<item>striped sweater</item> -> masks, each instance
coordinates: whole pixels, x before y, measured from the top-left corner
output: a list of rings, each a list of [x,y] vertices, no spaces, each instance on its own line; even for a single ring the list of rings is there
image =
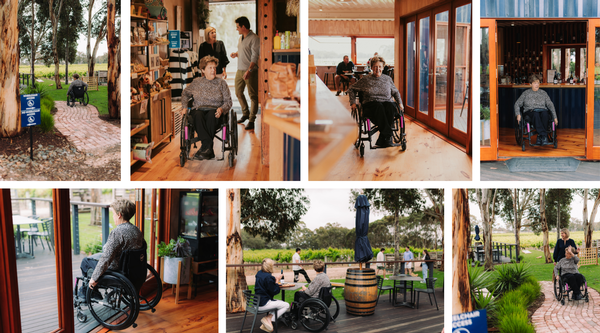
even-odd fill
[[[188,53],[184,50],[174,49],[170,49],[169,66],[169,72],[172,74],[173,80],[171,81],[172,97],[180,97],[183,90],[187,85],[191,83],[193,79],[192,70],[190,59]]]

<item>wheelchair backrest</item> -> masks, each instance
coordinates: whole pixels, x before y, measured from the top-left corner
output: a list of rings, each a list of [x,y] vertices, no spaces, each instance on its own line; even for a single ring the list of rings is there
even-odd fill
[[[145,240],[142,247],[143,248],[131,250],[127,250],[122,253],[120,259],[120,264],[121,270],[126,277],[130,280],[135,287],[138,293],[146,279],[147,271],[147,246]]]
[[[318,297],[324,302],[327,307],[329,307],[332,301],[332,286],[328,286],[330,287],[323,287],[320,289]]]
[[[73,93],[75,98],[79,98],[84,97],[84,95],[86,91],[85,86],[79,85],[81,86],[74,86],[72,90]]]

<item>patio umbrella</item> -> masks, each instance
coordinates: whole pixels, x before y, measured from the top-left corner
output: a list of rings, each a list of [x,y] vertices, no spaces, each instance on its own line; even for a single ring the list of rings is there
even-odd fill
[[[355,228],[356,232],[355,253],[355,262],[367,262],[374,256],[367,236],[368,232],[370,205],[366,196],[364,195],[359,195],[355,203],[356,213]]]

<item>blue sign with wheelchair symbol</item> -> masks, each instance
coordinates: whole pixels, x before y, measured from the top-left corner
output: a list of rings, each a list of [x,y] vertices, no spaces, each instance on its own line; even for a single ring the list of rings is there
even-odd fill
[[[21,95],[21,127],[28,127],[38,125],[41,123],[41,113],[40,94],[30,94],[28,95]]]
[[[487,332],[487,320],[486,309],[454,315],[452,317],[452,333],[470,333]]]
[[[180,36],[180,31],[178,30],[169,30],[168,35],[169,44],[169,48],[179,48],[181,47]]]

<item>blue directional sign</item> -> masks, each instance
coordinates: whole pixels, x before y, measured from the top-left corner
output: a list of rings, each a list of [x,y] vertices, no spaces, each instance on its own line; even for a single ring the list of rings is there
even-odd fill
[[[27,95],[21,95],[21,127],[28,127],[38,125],[41,123],[41,113],[40,94],[31,94]]]
[[[178,30],[169,30],[168,33],[169,47],[172,48],[177,48],[177,49],[181,47],[180,35],[180,31]]]
[[[486,309],[454,315],[452,317],[452,333],[470,333],[487,332],[487,322]]]

